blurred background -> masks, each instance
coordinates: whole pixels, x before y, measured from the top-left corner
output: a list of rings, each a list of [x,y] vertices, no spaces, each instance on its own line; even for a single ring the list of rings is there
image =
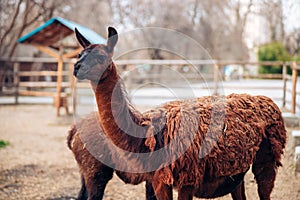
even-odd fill
[[[73,33],[74,27],[79,25],[95,32],[102,39],[98,43],[105,42],[108,26],[113,26],[117,28],[120,38],[115,55],[119,70],[131,95],[135,104],[156,105],[175,98],[180,98],[181,89],[169,89],[185,85],[180,78],[189,83],[188,87],[193,90],[194,96],[247,92],[254,94],[264,93],[272,97],[281,107],[287,108],[295,114],[297,105],[296,79],[298,74],[297,65],[292,63],[300,60],[300,12],[300,2],[296,0],[209,0],[205,1],[195,0],[188,0],[181,2],[174,0],[160,0],[156,1],[146,0],[127,1],[107,0],[91,0],[84,3],[79,0],[58,1],[54,0],[0,0],[0,94],[5,98],[0,98],[0,102],[9,103],[27,102],[34,103],[28,96],[36,96],[39,102],[47,102],[52,101],[57,108],[58,116],[60,107],[76,106],[88,102],[94,102],[93,98],[87,98],[89,85],[82,83],[77,84],[72,77],[72,66],[80,49]],[[161,86],[169,90],[141,90],[144,88]],[[47,28],[39,28],[47,25],[53,19],[63,20]],[[72,24],[66,30],[61,22]],[[292,78],[292,69],[295,69],[294,82]],[[64,60],[57,60],[61,54]],[[250,91],[253,84],[255,91]],[[74,97],[66,102],[70,96]],[[49,57],[53,59],[40,59]],[[9,97],[13,95],[15,99]]]
[[[63,0],[0,0],[0,174],[0,199],[28,199],[71,200],[75,199],[80,187],[80,178],[77,165],[66,144],[66,136],[71,124],[84,115],[96,110],[95,98],[88,81],[76,81],[72,74],[77,55],[82,49],[78,44],[73,33],[75,27],[79,27],[85,36],[91,36],[92,43],[105,43],[107,36],[107,26],[114,26],[119,32],[119,41],[116,47],[114,58],[131,100],[139,110],[144,111],[167,101],[209,95],[226,95],[232,93],[248,93],[254,95],[266,95],[273,99],[283,112],[288,133],[288,142],[283,159],[283,166],[279,171],[271,199],[300,199],[300,179],[296,176],[300,171],[300,80],[300,0],[132,0]],[[144,185],[134,186],[122,183],[118,178],[114,178],[109,184],[106,190],[105,199],[144,199]],[[246,187],[247,199],[258,199],[256,184],[252,174],[246,174]],[[232,199],[228,195],[219,199],[225,200]]]
[[[156,1],[144,0],[128,1],[106,0],[91,0],[83,4],[81,0],[68,0],[64,1],[48,0],[1,0],[0,5],[0,57],[25,56],[33,56],[35,52],[25,51],[17,44],[17,39],[45,22],[53,17],[58,16],[75,22],[83,25],[95,31],[102,36],[106,37],[106,27],[113,24],[121,33],[135,28],[150,27],[159,27],[172,29],[183,33],[191,37],[204,47],[214,59],[227,60],[253,60],[257,59],[257,53],[261,47],[267,45],[271,48],[278,48],[283,52],[281,59],[299,59],[300,37],[300,16],[299,12],[300,6],[300,2],[296,0],[228,0],[221,1],[215,0],[206,1],[194,0],[188,0],[181,2],[174,0],[169,0],[165,1],[161,0]],[[160,59],[167,59],[167,56],[161,55],[159,50],[157,51],[151,51],[143,58]]]

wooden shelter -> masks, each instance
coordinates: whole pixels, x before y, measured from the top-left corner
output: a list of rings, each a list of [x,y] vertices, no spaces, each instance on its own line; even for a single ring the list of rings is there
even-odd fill
[[[62,93],[62,81],[63,65],[65,60],[76,57],[79,52],[81,51],[81,47],[75,42],[72,44],[64,44],[63,40],[67,37],[74,33],[75,27],[82,33],[83,33],[90,42],[95,43],[104,43],[106,40],[93,31],[81,25],[71,21],[64,19],[60,17],[54,17],[49,20],[39,27],[22,37],[18,39],[18,43],[28,44],[32,45],[39,49],[39,50],[56,59],[58,64],[57,69],[57,79],[56,94],[54,95],[56,110],[57,108],[57,115],[60,116],[60,107],[68,107],[67,103],[66,98]]]

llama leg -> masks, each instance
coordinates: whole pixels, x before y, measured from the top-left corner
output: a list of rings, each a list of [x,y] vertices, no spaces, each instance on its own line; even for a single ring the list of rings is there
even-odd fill
[[[258,185],[258,192],[260,199],[261,200],[268,200],[270,199],[270,195],[274,186],[275,179],[276,175],[276,172],[275,163],[267,162],[269,163],[257,163],[253,165],[253,170],[252,170],[255,176],[256,181]]]
[[[101,170],[96,172],[93,174],[92,174],[87,178],[86,179],[86,186],[88,193],[88,200],[102,200],[107,183],[110,181],[113,176],[113,169],[109,168],[102,168]]]
[[[232,192],[231,193],[232,199],[235,200],[246,200],[245,190],[244,181],[242,181],[240,185]]]
[[[146,181],[145,188],[146,186],[146,200],[157,200],[155,194],[153,187],[151,182]]]
[[[172,190],[172,186],[170,185],[168,185],[160,181],[153,181],[152,184],[153,188],[155,192],[156,198],[159,200],[172,200],[173,198]]]
[[[178,200],[192,200],[194,195],[194,187],[192,186],[184,186],[178,189]]]
[[[276,175],[276,171],[277,167],[275,162],[274,157],[271,152],[270,145],[267,141],[263,141],[260,146],[260,148],[258,152],[257,153],[255,162],[254,162],[252,167],[252,171],[255,176],[256,181],[258,185],[258,192],[260,199],[261,200],[268,200],[270,199],[270,195],[274,186],[275,179]]]
[[[81,188],[78,195],[77,200],[86,200],[88,199],[88,195],[87,190],[85,184],[85,182],[83,176],[81,176]]]
[[[108,180],[106,181],[99,181],[95,180],[91,179],[93,180],[88,180],[86,186],[87,184],[88,196],[88,200],[102,200],[104,193],[104,191],[108,182]]]

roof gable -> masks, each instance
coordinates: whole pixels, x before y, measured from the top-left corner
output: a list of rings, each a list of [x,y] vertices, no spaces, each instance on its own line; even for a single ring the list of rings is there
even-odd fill
[[[49,46],[56,43],[66,37],[74,33],[75,27],[92,43],[104,43],[107,41],[102,37],[97,34],[97,33],[86,27],[71,21],[65,19],[60,17],[54,17],[49,20],[42,25],[32,31],[24,36],[18,39],[18,42],[22,43],[31,44],[37,44],[45,46]]]

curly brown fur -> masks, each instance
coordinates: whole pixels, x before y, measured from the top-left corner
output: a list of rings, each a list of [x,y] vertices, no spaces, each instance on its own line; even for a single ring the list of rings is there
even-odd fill
[[[243,180],[244,174],[254,162],[253,172],[257,176],[265,170],[266,164],[269,160],[274,171],[280,164],[280,155],[282,154],[286,138],[283,122],[279,109],[269,98],[262,96],[255,97],[248,95],[231,95],[226,97],[226,101],[221,97],[205,97],[191,100],[171,102],[148,112],[144,113],[145,116],[150,117],[157,130],[165,130],[156,135],[158,149],[181,137],[180,132],[175,126],[162,128],[166,123],[171,124],[180,124],[184,113],[191,109],[196,116],[201,122],[201,132],[196,134],[204,135],[201,140],[214,128],[214,134],[221,131],[221,135],[208,155],[198,161],[200,153],[196,153],[196,157],[185,156],[187,154],[193,154],[195,147],[201,147],[201,145],[188,148],[188,151],[171,166],[172,176],[175,180],[175,186],[180,187],[187,185],[197,185],[200,187],[195,189],[194,195],[198,197],[207,198],[212,198],[224,195],[233,191]],[[104,192],[105,186],[112,176],[112,169],[103,164],[92,155],[89,150],[93,151],[91,147],[97,148],[96,152],[107,155],[112,157],[111,147],[112,143],[108,142],[102,132],[101,127],[98,122],[96,113],[92,113],[87,116],[75,124],[69,132],[68,139],[68,146],[72,150],[80,168],[81,173],[87,182],[99,181],[99,187],[95,190]],[[123,172],[116,172],[125,183],[137,184],[149,178],[144,177],[140,179],[135,175],[131,176]],[[223,116],[226,112],[226,117],[222,127],[215,131],[219,119],[215,119],[213,123],[210,119],[212,111],[217,112],[215,116]],[[202,174],[202,179],[196,178],[193,167],[201,166]],[[187,170],[183,171],[180,165],[184,165]],[[214,109],[217,107],[222,107],[226,110]],[[210,140],[205,140],[205,145],[209,144]],[[167,111],[167,120],[163,117]],[[213,128],[208,126],[212,123],[214,124]],[[182,140],[178,140],[178,141],[182,147]],[[194,143],[199,137],[194,137]],[[266,174],[261,174],[263,179]],[[169,155],[174,156],[171,151]],[[97,173],[102,175],[97,177]],[[269,181],[266,185],[270,185]],[[268,106],[261,106],[264,104]]]
[[[90,113],[74,124],[69,131],[67,138],[67,145],[73,153],[79,167],[82,178],[82,182],[81,189],[78,196],[78,199],[83,200],[89,198],[90,200],[95,199],[99,200],[103,198],[105,188],[107,183],[113,176],[113,172],[116,171],[116,173],[120,179],[127,183],[136,185],[145,180],[144,176],[132,173],[121,172],[113,169],[100,160],[104,160],[113,167],[115,157],[119,157],[116,152],[111,143],[104,134],[101,127],[98,122],[97,113]],[[146,200],[156,200],[155,195],[153,190],[151,184],[147,183]]]
[[[224,97],[216,97],[212,96],[180,101],[169,102],[149,112],[142,114],[133,108],[128,102],[115,65],[112,61],[113,49],[118,39],[116,30],[109,27],[109,38],[106,45],[92,45],[76,30],[76,35],[78,40],[85,49],[74,68],[74,75],[80,79],[89,79],[95,94],[98,108],[99,120],[105,134],[116,147],[131,152],[119,155],[118,159],[124,159],[130,167],[146,171],[154,164],[161,163],[153,173],[141,173],[147,180],[151,181],[158,199],[172,199],[171,184],[178,188],[178,199],[192,199],[193,195],[200,197],[211,198],[230,193],[234,199],[245,199],[243,179],[244,175],[253,163],[253,172],[257,181],[260,199],[269,199],[274,183],[277,167],[281,165],[280,158],[286,143],[286,132],[280,110],[271,99],[263,96],[252,96],[244,94],[240,95],[234,94]],[[139,158],[134,153],[150,153],[148,162]],[[154,153],[162,148],[166,148],[158,156]],[[97,56],[105,59],[98,63]]]
[[[238,95],[234,94],[225,97],[206,97],[189,100],[172,102],[161,106],[158,110],[162,113],[151,118],[152,120],[162,122],[157,120],[166,116],[165,127],[161,133],[158,133],[157,140],[157,144],[161,145],[158,149],[173,143],[175,149],[170,148],[170,151],[162,158],[166,160],[175,160],[177,153],[181,153],[186,149],[183,155],[179,157],[176,161],[169,166],[174,179],[174,185],[179,188],[183,188],[189,186],[193,186],[193,191],[196,196],[210,198],[218,196],[214,194],[206,195],[205,189],[210,189],[210,192],[215,191],[211,188],[204,189],[205,183],[214,182],[223,177],[232,177],[246,172],[253,163],[253,172],[258,183],[261,199],[268,199],[274,183],[277,167],[281,165],[280,158],[283,153],[286,141],[286,132],[280,110],[270,98],[263,96],[252,96],[245,94]],[[152,111],[146,114],[151,115]]]

